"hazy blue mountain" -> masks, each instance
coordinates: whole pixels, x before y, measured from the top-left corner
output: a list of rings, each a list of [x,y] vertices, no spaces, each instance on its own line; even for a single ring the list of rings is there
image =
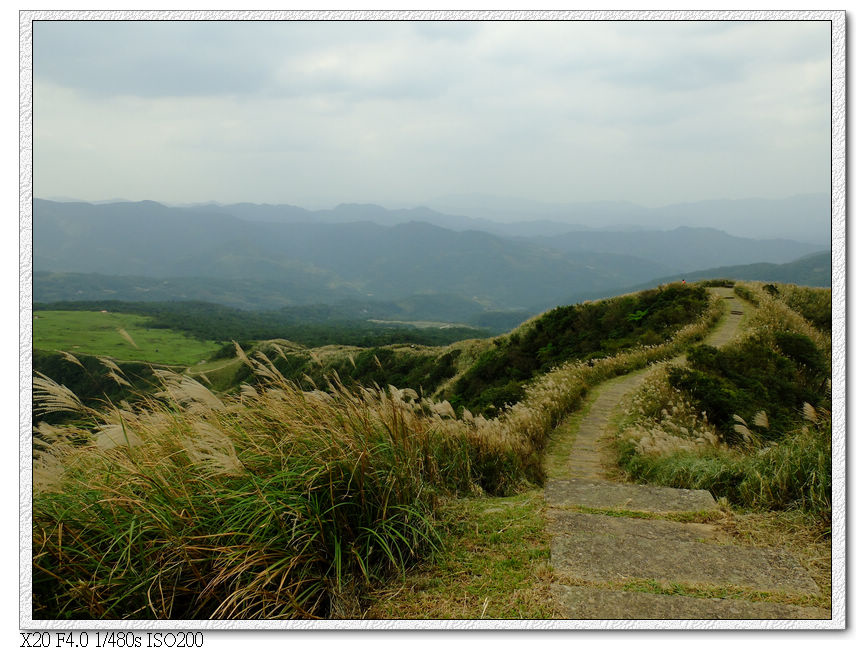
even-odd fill
[[[435,210],[502,222],[523,222],[538,219],[559,223],[578,224],[585,229],[623,229],[629,227],[650,230],[667,230],[682,226],[715,228],[735,236],[762,239],[783,238],[811,243],[826,248],[830,241],[831,207],[829,194],[802,195],[780,199],[762,199],[712,200],[675,204],[654,208],[648,208],[627,202],[593,202],[558,204],[476,194],[442,197],[426,201],[425,205]]]
[[[38,301],[113,298],[127,300],[203,300],[250,309],[265,309],[351,300],[370,301],[417,300],[429,306],[418,319],[449,320],[483,310],[541,309],[568,301],[572,296],[619,290],[656,278],[709,267],[752,262],[787,262],[815,250],[816,246],[781,240],[755,241],[731,236],[713,229],[680,228],[669,231],[578,231],[530,239],[499,236],[478,230],[454,230],[420,221],[398,222],[408,215],[435,217],[437,213],[425,209],[394,211],[371,205],[344,205],[327,212],[334,219],[372,218],[395,220],[393,226],[366,221],[306,221],[301,208],[244,204],[246,212],[234,206],[171,207],[150,201],[109,204],[63,203],[36,199],[34,203],[34,267]],[[285,221],[293,210],[299,221]],[[447,295],[438,306],[433,295]]]
[[[341,204],[331,209],[311,210],[296,206],[281,204],[267,204],[239,203],[238,204],[193,206],[186,209],[209,213],[216,212],[233,216],[246,221],[277,223],[347,223],[363,221],[389,226],[416,221],[421,221],[453,230],[478,230],[493,232],[499,224],[485,220],[441,213],[425,207],[389,209],[373,204]]]
[[[556,251],[528,242],[505,239],[479,231],[458,232],[416,221],[387,227],[367,222],[335,223],[247,222],[217,210],[174,208],[150,202],[97,205],[36,200],[34,213],[34,270],[73,273],[163,278],[176,282],[178,278],[260,281],[275,291],[282,285],[289,305],[309,301],[310,294],[319,293],[323,298],[310,302],[331,302],[334,296],[393,300],[416,294],[451,293],[495,309],[518,309],[537,302],[554,302],[577,286],[592,290],[625,285],[675,270],[668,266],[636,257],[589,252],[572,253]]]
[[[831,273],[832,267],[830,251],[824,251],[784,264],[759,263],[706,269],[686,274],[682,277],[688,281],[717,278],[725,278],[749,281],[776,282],[781,283],[815,287],[831,287]],[[675,281],[676,276],[665,279],[667,281]],[[664,282],[663,278],[658,282]]]
[[[387,226],[419,221],[456,231],[477,230],[502,236],[517,237],[553,236],[576,231],[610,231],[621,232],[671,230],[679,227],[712,228],[743,238],[796,240],[827,248],[830,237],[830,206],[828,194],[813,194],[779,199],[719,200],[677,204],[656,208],[648,208],[624,201],[593,202],[561,204],[479,195],[462,195],[432,200],[422,207],[388,209],[374,204],[341,204],[331,209],[309,210],[298,206],[245,203],[224,205],[213,203],[167,207],[205,216],[221,215],[246,221],[276,223],[345,223],[365,221]],[[153,202],[122,202],[129,206],[145,206]],[[112,202],[94,202],[106,206]]]
[[[598,253],[612,253],[662,261],[669,266],[684,272],[707,268],[709,266],[754,263],[759,262],[784,263],[821,250],[820,246],[783,239],[759,240],[736,237],[715,229],[705,228],[679,227],[673,230],[657,231],[633,231],[629,232],[591,231],[561,233],[553,237],[535,237],[530,240],[546,247],[569,252],[590,251]]]
[[[754,199],[705,201],[672,205],[652,210],[651,221],[663,228],[686,226],[719,228],[733,235],[758,239],[783,238],[816,244],[824,249],[829,247],[831,239],[831,202],[828,194],[811,194],[779,199]]]
[[[643,215],[648,215],[649,209],[627,201],[600,201],[562,204],[537,201],[514,197],[504,197],[482,194],[462,194],[445,196],[425,201],[424,205],[439,211],[467,215],[492,221],[509,223],[531,221],[536,219],[571,224],[579,224],[589,227],[604,227],[630,223],[644,223]]]

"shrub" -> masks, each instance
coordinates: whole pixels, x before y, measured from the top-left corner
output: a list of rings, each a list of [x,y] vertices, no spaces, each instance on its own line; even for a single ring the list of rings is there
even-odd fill
[[[527,324],[499,345],[480,356],[472,367],[456,381],[448,397],[455,406],[493,415],[507,404],[519,401],[523,395],[521,385],[565,362],[611,355],[643,345],[659,345],[685,324],[695,321],[708,305],[708,295],[705,288],[693,285],[672,285],[614,299],[553,309]]]
[[[688,353],[689,368],[673,368],[668,372],[671,386],[688,392],[698,410],[705,411],[710,421],[717,426],[728,444],[738,444],[743,440],[735,428],[734,415],[749,421],[759,411],[765,411],[772,426],[763,433],[769,439],[779,439],[798,416],[802,403],[807,402],[821,407],[826,402],[825,383],[828,378],[828,371],[814,343],[804,335],[786,332],[776,332],[771,337],[757,334],[721,350],[707,346],[698,346]]]

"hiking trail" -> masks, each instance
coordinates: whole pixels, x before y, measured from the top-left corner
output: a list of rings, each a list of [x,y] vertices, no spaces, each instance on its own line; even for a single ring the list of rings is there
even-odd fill
[[[605,468],[614,466],[604,445],[618,411],[647,376],[648,368],[599,384],[590,395],[588,409],[574,414],[560,426],[576,428],[567,467],[567,476],[546,483],[547,525],[551,540],[551,564],[556,577],[552,593],[565,619],[831,619],[830,610],[732,597],[700,597],[696,595],[740,592],[742,587],[783,597],[818,594],[820,589],[805,569],[784,549],[736,545],[720,528],[710,523],[684,523],[668,518],[673,513],[680,519],[699,519],[698,513],[707,513],[719,508],[709,491],[682,489],[617,482]],[[728,304],[722,320],[703,341],[718,348],[730,342],[740,330],[743,317],[749,309],[729,288],[713,288]],[[624,589],[628,586],[680,585],[690,595],[673,595]],[[667,363],[686,363],[683,354]]]

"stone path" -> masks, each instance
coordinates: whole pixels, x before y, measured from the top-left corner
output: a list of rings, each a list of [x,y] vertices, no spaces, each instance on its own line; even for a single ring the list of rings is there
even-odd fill
[[[645,378],[647,369],[605,383],[596,388],[596,397],[579,423],[568,464],[568,477],[548,482],[544,491],[548,507],[548,529],[551,535],[551,564],[558,580],[553,592],[566,619],[830,619],[829,610],[732,598],[706,598],[622,590],[624,583],[675,584],[711,593],[726,588],[748,588],[768,592],[797,595],[817,594],[818,586],[792,556],[780,549],[736,546],[711,524],[681,523],[656,516],[665,514],[707,512],[718,507],[709,491],[635,485],[610,480],[603,442],[616,411]],[[713,289],[729,304],[724,318],[705,340],[709,345],[721,346],[733,340],[748,309],[729,289]],[[684,364],[684,356],[671,361]],[[604,515],[587,509],[608,511]]]

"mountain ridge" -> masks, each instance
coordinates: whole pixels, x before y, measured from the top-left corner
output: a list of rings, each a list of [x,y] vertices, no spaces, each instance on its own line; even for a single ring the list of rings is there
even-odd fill
[[[421,220],[454,230],[481,230],[504,236],[548,236],[576,230],[669,230],[681,226],[717,228],[734,236],[756,239],[791,239],[828,248],[830,235],[831,201],[827,193],[815,193],[782,198],[718,199],[677,203],[650,208],[626,201],[597,201],[559,204],[482,195],[460,195],[435,199],[409,207],[386,208],[374,203],[341,203],[332,208],[309,209],[289,204],[258,204],[250,202],[178,204],[168,206],[190,211],[227,214],[249,221],[290,222],[330,222],[371,221],[384,225]],[[93,201],[90,205],[109,205],[113,201]],[[65,203],[88,203],[83,201],[53,201]],[[115,203],[143,203],[139,201],[119,201]]]

